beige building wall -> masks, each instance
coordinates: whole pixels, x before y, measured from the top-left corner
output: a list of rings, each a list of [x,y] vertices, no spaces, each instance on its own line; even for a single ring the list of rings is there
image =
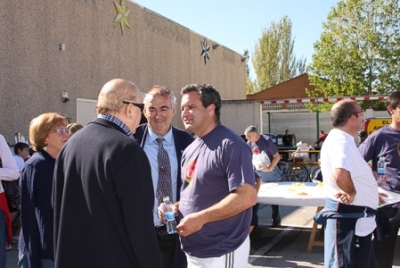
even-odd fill
[[[210,83],[220,91],[223,100],[245,99],[245,65],[240,54],[220,44],[213,50],[214,41],[132,2],[125,0],[125,6],[130,9],[129,18],[131,27],[126,29],[122,36],[120,24],[114,22],[117,13],[112,0],[52,0],[18,1],[0,0],[0,111],[1,117],[0,132],[10,144],[14,144],[14,133],[19,132],[28,137],[29,121],[41,113],[53,111],[65,115],[72,123],[77,120],[77,98],[96,100],[99,91],[104,83],[113,78],[121,77],[136,83],[142,91],[152,84],[165,85],[175,92],[180,104],[179,89],[189,83]],[[209,46],[209,58],[206,65],[200,55],[202,51],[201,42],[205,39]],[[68,91],[70,101],[65,103],[61,101],[61,91]],[[179,112],[173,122],[181,127]],[[60,44],[65,44],[65,50],[60,50]]]
[[[244,134],[244,129],[251,125],[255,125],[260,132],[261,130],[262,121],[261,116],[260,107],[260,103],[252,100],[242,101],[223,101],[221,111],[221,117],[220,119],[222,124],[229,127],[231,129],[236,133],[240,135]]]

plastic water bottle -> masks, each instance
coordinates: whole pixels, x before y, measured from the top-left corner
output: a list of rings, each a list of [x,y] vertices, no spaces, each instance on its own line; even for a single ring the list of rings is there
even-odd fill
[[[173,209],[173,204],[170,200],[168,196],[167,196],[163,198],[164,204],[164,213],[166,221],[166,229],[168,234],[173,234],[177,232],[176,227],[177,223],[176,225],[175,215]]]
[[[377,164],[378,182],[377,180],[378,186],[382,186],[385,182],[386,178],[385,177],[385,167],[386,169],[385,157],[381,156],[378,161]]]

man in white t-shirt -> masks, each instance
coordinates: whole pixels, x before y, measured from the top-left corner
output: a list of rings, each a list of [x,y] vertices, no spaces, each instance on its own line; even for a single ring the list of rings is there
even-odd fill
[[[314,149],[311,145],[307,144],[302,141],[300,141],[296,144],[297,148],[296,150],[293,154],[293,155],[296,159],[296,163],[298,161],[307,161],[310,159],[309,154],[310,153],[306,152]]]
[[[376,181],[371,170],[357,149],[354,138],[362,127],[363,112],[358,104],[352,100],[343,100],[336,103],[332,108],[330,114],[333,127],[325,141],[321,153],[321,167],[327,197],[323,211],[318,215],[323,218],[325,225],[324,262],[326,267],[361,267],[366,268],[375,266],[375,259],[372,248],[371,237],[376,226],[375,219],[375,213],[379,203],[378,189]]]

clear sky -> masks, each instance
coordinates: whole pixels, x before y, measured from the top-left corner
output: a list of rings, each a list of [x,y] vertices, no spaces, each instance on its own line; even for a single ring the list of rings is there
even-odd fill
[[[199,1],[189,0],[134,0],[132,1],[157,13],[207,38],[209,46],[211,40],[242,54],[246,49],[253,55],[255,45],[260,37],[263,29],[268,29],[272,22],[277,22],[286,14],[292,23],[292,35],[295,40],[294,51],[296,58],[306,58],[309,65],[314,50],[313,44],[319,40],[322,30],[322,24],[326,19],[332,7],[336,6],[339,0],[231,0],[203,0]]]

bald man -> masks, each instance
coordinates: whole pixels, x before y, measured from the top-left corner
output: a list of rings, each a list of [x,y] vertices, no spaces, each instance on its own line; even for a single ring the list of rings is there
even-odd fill
[[[362,268],[377,267],[372,248],[371,236],[376,226],[375,215],[379,200],[377,183],[370,168],[357,149],[354,138],[363,126],[363,112],[360,106],[354,100],[342,100],[333,105],[330,114],[333,127],[326,139],[321,151],[321,168],[327,197],[322,211],[314,218],[325,224],[324,241],[324,267],[358,267]]]
[[[120,79],[113,79],[104,85],[98,97],[96,109],[98,116],[85,127],[74,135],[60,153],[56,163],[54,176],[53,195],[55,242],[55,266],[60,268],[65,267],[83,268],[92,267],[143,267],[162,267],[157,238],[153,225],[153,217],[152,213],[154,198],[150,165],[145,153],[134,140],[133,135],[139,123],[144,105],[138,87],[131,82]]]

